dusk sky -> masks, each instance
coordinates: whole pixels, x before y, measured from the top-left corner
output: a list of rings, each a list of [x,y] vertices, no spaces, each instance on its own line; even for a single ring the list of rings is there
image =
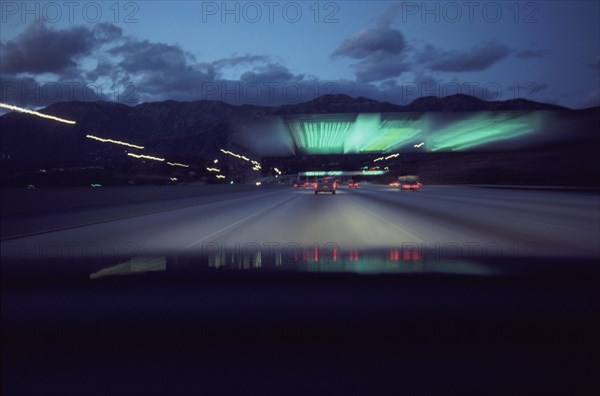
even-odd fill
[[[457,93],[471,94],[489,100],[521,98],[579,108],[600,105],[600,3],[596,1],[474,2],[401,2],[379,1],[297,2],[163,2],[159,1],[123,2],[40,2],[2,1],[1,5],[0,58],[1,102],[34,108],[66,100],[108,100],[131,104],[150,101],[216,99],[235,104],[277,105],[305,101],[326,93],[342,93],[403,104],[426,95],[446,96]]]

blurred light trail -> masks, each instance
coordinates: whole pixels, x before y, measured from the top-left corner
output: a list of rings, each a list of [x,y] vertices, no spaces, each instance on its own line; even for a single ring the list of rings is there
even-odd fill
[[[260,163],[258,161],[252,160],[245,156],[237,154],[227,150],[221,149],[220,150],[221,152],[243,160],[249,162],[253,163],[253,170],[257,171],[261,169]],[[219,162],[215,159],[215,163]]]
[[[158,161],[164,161],[164,158],[160,158],[147,155],[140,155],[132,153],[128,153],[127,155],[135,158],[142,159],[146,159]]]
[[[241,159],[242,157],[241,155],[233,153],[233,152],[227,150],[221,149],[219,150],[224,153]],[[248,160],[247,158],[246,160]]]
[[[395,153],[384,157],[380,157],[376,158],[373,162],[377,162],[379,161],[386,160],[398,157],[400,155],[399,153]]]
[[[99,141],[105,143],[111,143],[130,147],[138,149],[144,149],[144,146],[141,146],[121,141],[112,140],[112,139],[103,138],[88,134],[86,137],[87,138]]]
[[[10,110],[17,111],[23,113],[34,115],[39,117],[48,119],[68,124],[76,124],[76,122],[45,114],[19,107],[10,105],[4,103],[0,103],[0,108],[5,108]]]
[[[168,165],[173,166],[183,167],[187,168],[190,166],[185,164],[174,162],[167,162]]]

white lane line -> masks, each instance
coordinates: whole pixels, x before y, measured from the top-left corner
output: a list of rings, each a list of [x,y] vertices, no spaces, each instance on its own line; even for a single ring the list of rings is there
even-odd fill
[[[247,196],[237,197],[226,199],[216,202],[211,201],[207,202],[202,202],[186,203],[181,206],[173,207],[164,207],[157,209],[150,209],[138,213],[109,217],[107,218],[72,224],[51,228],[15,234],[4,237],[0,235],[0,242],[10,241],[28,238],[45,234],[53,233],[71,230],[76,228],[80,228],[99,225],[107,223],[124,221],[140,217],[156,215],[171,212],[181,211],[193,208],[204,206],[204,208],[214,206],[218,207],[220,206],[229,205],[233,202],[247,200],[268,195],[274,195],[286,191],[279,190],[272,192],[266,192],[263,194],[254,194]],[[102,210],[107,209],[93,209],[84,210],[83,213],[92,213],[98,210]],[[180,198],[183,200],[193,199],[192,196],[187,198]],[[116,207],[116,210],[125,207],[122,205]],[[149,202],[148,205],[155,204],[155,202]],[[140,206],[146,205],[142,203]],[[53,216],[60,216],[58,215],[50,215]],[[108,208],[110,210],[115,208]]]
[[[295,198],[295,196],[282,201],[279,201],[274,204],[262,209],[257,212],[247,216],[221,229],[216,231],[193,242],[185,246],[182,250],[186,250],[218,234],[223,233],[251,219],[256,217],[265,212],[272,209],[277,206],[291,199]]]
[[[419,242],[424,243],[425,239],[402,227],[397,225],[397,224],[391,222],[385,218],[377,214],[365,207],[351,200],[350,202],[351,204],[356,206],[369,213],[373,216],[397,229],[409,235],[419,241]]]

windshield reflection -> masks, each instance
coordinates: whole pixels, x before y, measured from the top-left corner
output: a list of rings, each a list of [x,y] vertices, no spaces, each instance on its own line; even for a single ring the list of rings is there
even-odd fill
[[[363,274],[396,273],[400,274],[421,273],[436,273],[482,275],[497,275],[503,273],[501,269],[477,259],[459,259],[434,255],[429,257],[418,249],[411,248],[407,249],[394,248],[377,250],[341,249],[335,247],[313,248],[306,248],[273,250],[266,252],[260,249],[253,251],[224,251],[220,250],[197,255],[140,256],[127,259],[122,262],[105,267],[90,273],[90,279],[96,279],[110,276],[139,274],[151,272],[179,270],[206,271],[285,271],[310,272],[339,272]]]

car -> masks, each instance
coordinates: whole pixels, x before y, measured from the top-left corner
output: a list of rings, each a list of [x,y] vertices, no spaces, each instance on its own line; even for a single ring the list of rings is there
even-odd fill
[[[334,194],[336,194],[337,184],[337,182],[333,180],[324,180],[315,183],[315,194],[317,194],[320,192],[328,192]]]
[[[353,180],[349,180],[351,181],[348,181],[348,188],[358,188],[358,182]]]
[[[418,191],[422,185],[420,182],[416,181],[405,181],[401,183],[400,184],[400,190],[403,191]]]

